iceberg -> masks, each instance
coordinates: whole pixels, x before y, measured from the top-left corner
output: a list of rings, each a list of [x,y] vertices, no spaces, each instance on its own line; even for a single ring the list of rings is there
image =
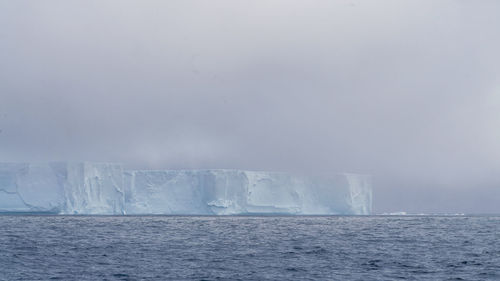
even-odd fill
[[[94,214],[111,215],[138,214],[202,215],[286,214],[291,215],[366,215],[371,213],[372,205],[372,190],[370,177],[366,175],[350,174],[339,174],[327,176],[302,176],[285,173],[219,169],[197,170],[124,170],[121,164],[83,162],[79,163],[56,162],[52,163],[0,163],[0,212],[41,212],[59,214]]]

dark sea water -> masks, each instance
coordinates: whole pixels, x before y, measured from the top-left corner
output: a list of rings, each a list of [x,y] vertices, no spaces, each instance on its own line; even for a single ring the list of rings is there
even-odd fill
[[[0,280],[289,280],[500,280],[500,216],[471,216],[441,217],[433,216],[299,217],[193,217],[171,216],[0,216]]]

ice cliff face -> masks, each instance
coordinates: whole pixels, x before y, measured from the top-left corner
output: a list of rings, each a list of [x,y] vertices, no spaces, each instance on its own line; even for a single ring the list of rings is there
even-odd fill
[[[284,173],[245,171],[237,170],[202,170],[124,171],[119,164],[93,163],[48,163],[42,164],[10,163],[0,165],[0,212],[48,212],[64,214],[192,214],[200,215],[259,214],[371,214],[372,191],[369,176],[350,174],[341,174],[329,177],[315,177],[295,176]]]
[[[121,166],[117,164],[91,163],[42,163],[38,164],[24,163],[0,164],[0,212],[46,212],[66,214],[118,214],[124,211],[123,197],[123,172]]]

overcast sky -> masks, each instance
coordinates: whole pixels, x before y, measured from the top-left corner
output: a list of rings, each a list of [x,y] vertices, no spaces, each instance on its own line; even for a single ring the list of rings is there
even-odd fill
[[[256,170],[342,172],[373,174],[375,212],[405,211],[414,212],[500,212],[500,1],[367,1],[224,0],[198,1],[17,1],[0,0],[0,161],[82,160],[124,162],[129,168],[236,168]]]

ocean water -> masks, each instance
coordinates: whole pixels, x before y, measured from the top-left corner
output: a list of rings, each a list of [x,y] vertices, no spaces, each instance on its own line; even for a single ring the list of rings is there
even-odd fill
[[[301,217],[247,217],[135,216],[0,216],[0,280],[249,280],[500,280],[500,216],[458,216],[454,217],[424,216],[351,216]]]

